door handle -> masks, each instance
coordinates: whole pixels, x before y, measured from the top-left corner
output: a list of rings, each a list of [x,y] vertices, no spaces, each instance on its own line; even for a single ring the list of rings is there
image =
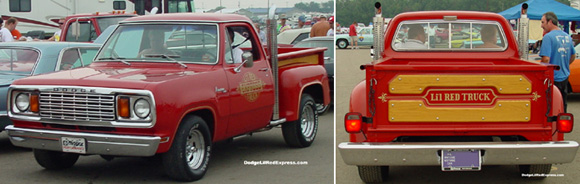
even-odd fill
[[[215,93],[216,92],[226,93],[228,91],[224,88],[218,88],[216,85],[215,89]]]
[[[268,68],[263,68],[259,69],[259,71],[268,71],[270,69]]]

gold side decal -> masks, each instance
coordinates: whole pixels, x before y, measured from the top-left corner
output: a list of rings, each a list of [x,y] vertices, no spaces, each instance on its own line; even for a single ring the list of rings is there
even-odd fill
[[[533,97],[532,100],[535,101],[537,101],[537,99],[541,98],[541,95],[538,95],[538,92],[534,92],[532,93]]]
[[[378,97],[378,99],[380,99],[383,103],[387,102],[386,93],[382,93],[381,96]]]
[[[397,75],[389,84],[389,91],[394,94],[421,94],[429,87],[492,87],[496,89],[499,94],[531,94],[531,82],[522,75]]]
[[[483,107],[472,106],[472,107],[461,106],[455,107],[432,107],[425,105],[423,100],[393,100],[389,100],[388,115],[389,121],[394,122],[476,122],[527,122],[530,120],[531,112],[531,107],[530,100],[497,100],[495,105]]]
[[[242,80],[239,84],[237,90],[247,101],[251,102],[255,102],[259,97],[264,88],[265,84],[262,80],[255,75],[255,74],[249,72],[245,74],[244,75]]]

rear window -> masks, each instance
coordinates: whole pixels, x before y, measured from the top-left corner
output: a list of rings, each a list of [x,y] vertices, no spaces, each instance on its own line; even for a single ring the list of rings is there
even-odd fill
[[[395,37],[392,41],[392,46],[395,51],[413,51],[417,50],[440,51],[456,50],[457,51],[504,51],[507,47],[506,38],[502,28],[498,22],[490,21],[445,21],[405,21],[400,23],[396,32]]]
[[[31,74],[37,61],[38,61],[39,54],[37,51],[28,49],[0,49],[0,73],[11,73],[29,75]]]

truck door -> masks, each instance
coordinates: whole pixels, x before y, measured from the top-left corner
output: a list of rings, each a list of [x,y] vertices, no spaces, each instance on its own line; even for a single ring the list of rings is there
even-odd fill
[[[228,126],[228,135],[236,135],[245,133],[262,128],[268,125],[271,117],[274,100],[273,82],[271,70],[257,36],[251,27],[243,22],[239,24],[231,24],[222,28],[222,37],[224,41],[223,52],[224,60],[223,65],[228,79],[231,102],[231,117]],[[242,52],[248,52],[252,53],[254,62],[253,66],[248,68],[241,66],[243,61]],[[236,67],[241,69],[236,71]]]

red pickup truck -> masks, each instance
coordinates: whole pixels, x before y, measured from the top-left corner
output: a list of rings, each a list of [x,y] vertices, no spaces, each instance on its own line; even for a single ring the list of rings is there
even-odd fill
[[[238,15],[178,13],[134,17],[121,22],[98,53],[93,64],[84,68],[23,79],[15,81],[9,91],[9,114],[15,125],[7,127],[11,142],[17,146],[33,148],[36,161],[47,169],[59,169],[72,167],[80,155],[92,154],[106,156],[146,156],[162,155],[165,171],[171,178],[182,181],[198,180],[205,174],[212,150],[212,143],[270,129],[281,124],[284,140],[292,147],[309,147],[317,135],[318,121],[315,103],[327,105],[330,101],[328,79],[324,66],[324,48],[276,48],[274,44],[268,44],[272,48],[264,49],[251,22],[247,17]]]
[[[132,17],[139,16],[136,14],[126,13],[123,11],[114,11],[109,13],[107,12],[103,13],[81,14],[72,15],[65,18],[65,22],[63,27],[61,33],[60,41],[79,42],[92,42],[107,28],[112,25],[116,25],[121,21]]]
[[[551,170],[552,164],[571,163],[577,154],[578,142],[564,140],[564,134],[573,131],[573,115],[565,113],[560,93],[553,83],[553,72],[557,66],[519,60],[516,41],[509,23],[498,14],[481,12],[449,11],[431,12],[412,12],[399,14],[391,20],[385,33],[384,48],[380,59],[360,67],[366,71],[366,79],[357,85],[351,92],[349,110],[344,119],[345,127],[350,136],[350,141],[338,144],[338,148],[345,164],[358,166],[360,178],[366,182],[381,182],[387,179],[389,166],[440,166],[443,171],[480,171],[482,165],[518,165],[523,177],[545,177]],[[424,30],[433,25],[440,28],[457,28],[461,30],[449,32],[449,37],[438,43],[428,44]],[[396,38],[397,33],[408,29],[407,38],[401,39]]]

